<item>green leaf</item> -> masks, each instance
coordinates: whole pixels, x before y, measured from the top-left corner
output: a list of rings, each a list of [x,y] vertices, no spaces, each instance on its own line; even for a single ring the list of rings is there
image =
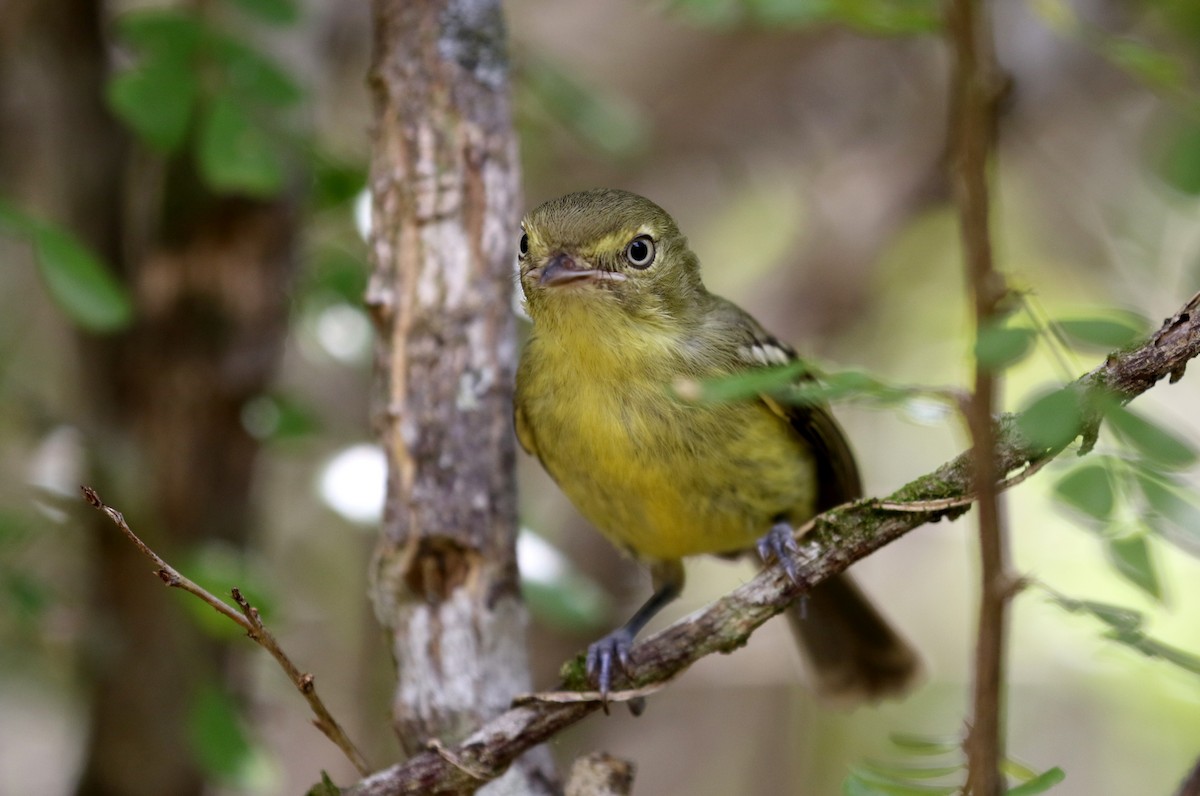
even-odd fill
[[[1082,424],[1082,416],[1079,397],[1073,389],[1069,387],[1043,394],[1032,402],[1017,418],[1017,426],[1022,435],[1033,445],[1050,449],[1056,449],[1066,446],[1079,434]]]
[[[744,400],[766,393],[772,394],[790,387],[801,375],[811,372],[811,365],[802,361],[797,361],[781,366],[760,368],[730,377],[676,385],[677,391],[684,397],[688,399],[715,403]]]
[[[823,403],[857,397],[869,398],[885,404],[894,404],[909,400],[920,391],[886,384],[868,373],[852,370],[844,370],[821,374],[819,379],[800,382],[795,388],[792,396],[783,396],[800,403]]]
[[[962,771],[965,766],[958,764],[939,766],[916,766],[891,763],[880,761],[866,761],[858,768],[877,774],[897,780],[909,782],[946,777]],[[955,751],[962,746],[958,744]]]
[[[1024,764],[1011,758],[1005,758],[1001,764],[1001,771],[1007,776],[1022,782],[1030,780],[1037,776],[1036,772]]]
[[[365,252],[360,246],[348,246],[325,241],[316,243],[316,249],[308,263],[309,267],[296,292],[304,298],[324,303],[328,301],[327,294],[331,294],[345,302],[359,307],[366,288],[369,270]]]
[[[146,63],[117,75],[108,82],[106,97],[110,109],[151,148],[163,153],[176,152],[185,140],[199,88],[194,70],[189,65],[171,60],[148,60]]]
[[[752,16],[753,23],[770,28],[798,28],[831,21],[835,18],[838,0],[803,0],[799,3],[794,0],[743,0],[743,6]]]
[[[246,402],[243,406],[240,414],[243,428],[257,439],[281,442],[309,437],[322,427],[316,413],[302,401],[290,395],[280,393],[258,395]]]
[[[313,160],[311,191],[312,201],[319,210],[339,208],[352,202],[367,186],[367,173],[365,167],[358,165],[353,165],[318,156]]]
[[[1155,169],[1159,176],[1167,185],[1189,196],[1200,196],[1200,122],[1189,120],[1178,125],[1168,133],[1162,149],[1158,154]]]
[[[1143,534],[1108,539],[1107,550],[1109,558],[1118,572],[1127,580],[1145,592],[1156,600],[1162,600],[1161,585],[1151,557],[1147,541]]]
[[[1101,51],[1111,61],[1124,70],[1155,88],[1175,89],[1183,87],[1186,72],[1181,63],[1171,55],[1156,49],[1142,42],[1126,38],[1110,37],[1101,42]]]
[[[258,104],[280,106],[292,105],[304,98],[304,92],[284,69],[273,60],[256,49],[232,37],[217,35],[212,37],[213,55],[223,68],[223,75],[228,90],[251,106]]]
[[[341,796],[342,791],[334,783],[326,771],[321,770],[321,782],[315,784],[306,792],[305,796]]]
[[[572,72],[544,59],[529,62],[524,74],[526,88],[537,104],[581,140],[596,150],[617,158],[630,157],[644,150],[649,138],[648,126],[643,113],[625,98],[607,94],[585,84]]]
[[[208,29],[194,13],[162,9],[150,9],[122,14],[115,22],[117,36],[149,60],[183,62],[190,60],[197,52],[200,44]]]
[[[1122,407],[1115,406],[1106,411],[1106,419],[1122,440],[1126,441],[1152,462],[1170,467],[1185,467],[1195,463],[1197,459],[1196,449],[1172,432],[1142,416]]]
[[[843,794],[886,794],[890,796],[947,796],[958,793],[960,789],[956,786],[926,785],[906,782],[875,774],[875,773],[851,766],[851,775],[843,782]]]
[[[32,627],[41,619],[51,603],[50,590],[46,581],[29,571],[14,568],[13,570],[0,569],[0,592],[3,596],[6,609],[24,625]]]
[[[1085,600],[1078,600],[1061,595],[1050,593],[1050,601],[1071,613],[1082,613],[1087,614],[1099,620],[1115,630],[1123,632],[1138,632],[1144,621],[1143,615],[1135,610],[1109,604]]]
[[[115,24],[118,36],[140,54],[137,64],[111,78],[106,89],[106,99],[111,110],[152,148],[164,153],[175,152],[184,142],[199,90],[195,59],[208,28],[193,14],[159,9],[133,12],[122,15]]]
[[[894,745],[908,753],[918,755],[938,755],[957,751],[961,749],[961,741],[955,737],[947,736],[929,736],[906,733],[891,733],[888,740]]]
[[[600,628],[608,617],[611,601],[606,593],[593,582],[581,575],[565,577],[555,582],[548,582],[522,579],[521,584],[522,595],[534,615],[551,626],[560,629],[578,631],[589,628]]]
[[[1005,368],[1019,361],[1031,350],[1037,332],[1027,328],[1016,328],[997,325],[982,327],[974,347],[974,355],[979,364],[988,369],[997,370]]]
[[[1008,796],[1034,796],[1045,792],[1054,786],[1064,781],[1066,776],[1062,769],[1054,767],[1026,782],[1007,791]]]
[[[227,96],[220,96],[215,100],[203,119],[198,152],[200,170],[206,181],[215,190],[261,197],[272,197],[281,190],[284,178],[283,166],[277,143],[272,136],[254,122],[236,101]]]
[[[1064,319],[1056,321],[1057,326],[1072,343],[1102,351],[1109,351],[1126,346],[1140,339],[1146,332],[1146,320],[1132,313],[1126,313],[1119,316]]]
[[[53,300],[77,326],[90,332],[104,333],[117,331],[128,326],[133,321],[133,304],[122,285],[114,278],[99,258],[65,229],[47,224],[40,224],[32,237],[40,272]]]
[[[1132,631],[1112,630],[1105,636],[1148,657],[1163,660],[1194,674],[1200,674],[1200,657],[1166,644],[1155,639],[1146,636],[1139,631]]]
[[[253,750],[237,705],[227,693],[207,683],[194,694],[188,712],[187,723],[189,743],[193,753],[203,769],[211,775],[224,782],[235,782],[243,778],[253,759]]]
[[[1148,525],[1185,551],[1200,556],[1200,507],[1190,491],[1182,487],[1170,476],[1138,467],[1135,471],[1135,479],[1152,513],[1150,517],[1145,518]],[[1162,527],[1156,519],[1170,523],[1170,528]]]
[[[296,22],[299,17],[298,9],[293,0],[229,0],[229,2],[262,21],[277,25],[290,25]]]
[[[223,542],[209,541],[186,552],[179,565],[180,571],[212,594],[219,596],[236,610],[231,594],[232,588],[238,587],[243,595],[266,621],[273,613],[276,603],[263,585],[264,578],[256,576],[246,554]],[[216,611],[206,603],[181,592],[178,596],[183,609],[202,631],[213,638],[228,640],[245,636],[242,627]]]
[[[1112,474],[1103,462],[1091,461],[1074,468],[1056,482],[1054,489],[1058,499],[1089,516],[1099,520],[1105,520],[1111,516],[1115,503],[1112,487]]]
[[[882,35],[908,35],[937,32],[941,27],[942,22],[940,2],[933,0],[838,0],[831,3],[834,8],[833,18],[853,29],[869,34]]]

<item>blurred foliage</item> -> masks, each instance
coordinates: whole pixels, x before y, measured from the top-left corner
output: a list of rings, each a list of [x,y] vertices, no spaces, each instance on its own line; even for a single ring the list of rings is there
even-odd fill
[[[817,25],[842,25],[862,33],[880,35],[906,35],[935,32],[940,28],[942,3],[937,0],[672,0],[669,6],[697,24],[723,28],[751,25],[774,29],[796,28]]]
[[[210,683],[200,686],[192,696],[187,718],[188,737],[192,752],[203,770],[208,773],[214,783],[243,788],[263,784],[255,780],[261,778],[262,752],[252,743],[239,700],[216,685]]]
[[[957,737],[934,737],[894,732],[890,737],[891,744],[906,758],[903,763],[869,760],[853,766],[843,785],[842,792],[847,796],[946,796],[962,793],[966,772],[966,763],[962,751],[962,740]],[[1015,783],[1004,792],[1009,796],[1034,796],[1048,791],[1067,777],[1057,766],[1040,773],[1014,760],[1005,760],[1004,772]]]
[[[67,228],[33,217],[0,199],[0,233],[28,241],[32,244],[40,275],[52,299],[68,319],[82,330],[98,333],[111,333],[127,327],[133,320],[133,306],[126,290],[112,275],[109,267]]]
[[[1049,594],[1051,602],[1069,613],[1083,614],[1098,620],[1107,627],[1104,636],[1147,657],[1161,659],[1193,674],[1200,675],[1200,656],[1176,648],[1146,635],[1144,631],[1145,617],[1140,611],[1095,601],[1070,598],[1056,592],[1044,584],[1037,585]]]
[[[650,133],[645,115],[625,98],[591,83],[575,69],[546,57],[523,52],[518,60],[514,82],[514,92],[519,123],[525,130],[524,141],[548,139],[563,131],[585,147],[608,159],[628,159],[644,152],[649,144]]]
[[[134,64],[112,77],[107,91],[110,108],[152,149],[166,155],[178,153],[187,145],[193,150],[200,175],[213,191],[272,197],[284,188],[286,148],[279,145],[288,141],[285,111],[306,97],[289,72],[267,54],[221,26],[203,12],[203,6],[185,10],[152,8],[124,13],[116,23],[116,35],[135,55]],[[287,1],[239,0],[236,4],[267,24],[286,25],[296,21],[295,8]]]

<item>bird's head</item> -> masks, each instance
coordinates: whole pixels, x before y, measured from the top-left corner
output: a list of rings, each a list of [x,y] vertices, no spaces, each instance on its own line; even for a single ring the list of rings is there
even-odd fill
[[[697,299],[704,295],[697,260],[671,216],[656,204],[636,194],[616,189],[596,189],[569,194],[538,206],[524,218],[518,248],[521,282],[529,314],[536,323],[575,318],[579,313],[657,325],[674,323],[701,304]]]

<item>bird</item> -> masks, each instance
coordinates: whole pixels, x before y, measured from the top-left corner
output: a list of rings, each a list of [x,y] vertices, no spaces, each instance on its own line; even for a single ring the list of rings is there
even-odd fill
[[[723,402],[687,401],[678,387],[798,362],[798,355],[734,303],[709,292],[703,284],[699,260],[670,214],[649,199],[622,189],[593,189],[572,193],[540,204],[523,218],[516,251],[519,279],[532,327],[518,363],[514,396],[514,425],[521,447],[536,458],[579,511],[610,542],[650,569],[654,592],[629,620],[588,647],[585,667],[606,705],[618,670],[626,671],[636,636],[655,614],[681,594],[685,581],[684,559],[695,555],[755,556],[766,563],[778,559],[794,574],[795,532],[817,513],[863,496],[860,473],[846,436],[825,404],[784,402],[769,394]],[[787,609],[818,694],[834,704],[854,705],[902,695],[917,682],[921,666],[918,654],[875,608],[847,573],[823,580]]]

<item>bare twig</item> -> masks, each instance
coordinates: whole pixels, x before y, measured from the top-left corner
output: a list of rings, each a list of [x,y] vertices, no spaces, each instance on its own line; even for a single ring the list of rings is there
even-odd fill
[[[300,671],[281,648],[262,622],[258,610],[250,604],[236,587],[232,589],[232,595],[240,610],[235,609],[176,570],[140,539],[131,529],[120,511],[104,503],[94,489],[83,485],[82,491],[88,503],[106,515],[142,553],[152,560],[158,568],[155,572],[165,585],[181,589],[197,597],[243,628],[248,636],[272,655],[307,701],[315,716],[313,724],[343,752],[359,773],[365,776],[371,769],[340,725],[333,717],[317,694],[313,675]]]
[[[978,493],[973,493],[964,496],[933,501],[917,501],[902,503],[883,501],[877,501],[872,504],[879,508],[892,511],[927,512],[943,511],[954,508],[968,506],[978,500]],[[993,488],[996,493],[1003,492],[1023,482],[1039,471],[1053,459],[1047,458],[1033,462],[1019,472],[995,483]]]
[[[881,510],[868,500],[840,506],[815,519],[812,530],[799,541],[804,558],[798,564],[795,584],[775,565],[736,590],[635,646],[629,670],[631,684],[638,687],[673,677],[705,655],[740,648],[758,626],[786,608],[801,593],[922,524],[961,514],[963,507],[922,513]],[[1087,402],[1101,393],[1124,404],[1151,388],[1159,379],[1181,375],[1188,360],[1200,355],[1200,299],[1198,295],[1166,322],[1159,331],[1139,347],[1111,355],[1103,364],[1074,382],[1080,402]],[[456,760],[474,771],[501,772],[520,755],[600,708],[597,702],[566,703],[524,702],[486,723],[451,750]],[[393,794],[471,793],[480,783],[434,752],[423,752],[404,763],[379,772],[343,790],[343,796],[389,796]],[[898,504],[958,498],[973,491],[972,457],[969,451],[931,473],[913,481],[885,499]],[[1006,415],[996,420],[995,472],[1007,474],[1054,457],[1061,451],[1032,445],[1018,434],[1016,416]],[[568,688],[590,690],[580,657],[569,664]],[[1098,416],[1082,432],[1085,440],[1095,434]]]
[[[978,796],[999,796],[1005,787],[1001,764],[1004,758],[1003,683],[1009,604],[1014,591],[995,468],[993,412],[997,402],[998,378],[989,365],[976,361],[973,391],[966,414],[972,442],[974,479],[977,489],[981,572],[980,604],[974,665],[973,704],[970,729],[966,742],[968,762],[967,792]],[[967,280],[973,295],[976,338],[980,338],[998,317],[1007,289],[1002,276],[994,270],[988,217],[987,162],[992,143],[999,87],[986,12],[979,0],[951,0],[947,5],[947,27],[954,55],[950,125],[952,161],[950,174],[959,215]]]

